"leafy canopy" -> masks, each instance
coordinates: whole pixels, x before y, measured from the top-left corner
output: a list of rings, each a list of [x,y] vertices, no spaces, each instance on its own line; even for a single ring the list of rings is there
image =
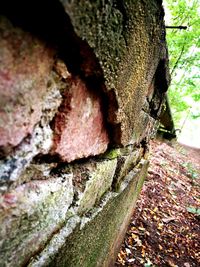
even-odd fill
[[[200,109],[198,102],[200,99],[200,0],[165,0],[164,3],[166,12],[169,15],[165,18],[167,26],[187,26],[187,30],[173,29],[166,29],[167,33],[167,40],[169,53],[170,65],[172,80],[170,88],[168,93],[171,107],[176,126],[181,127],[181,119],[189,114],[192,119],[199,118],[200,116]],[[170,21],[166,21],[170,18]]]

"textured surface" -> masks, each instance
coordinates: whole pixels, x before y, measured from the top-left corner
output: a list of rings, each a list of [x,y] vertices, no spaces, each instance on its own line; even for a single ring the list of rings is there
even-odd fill
[[[110,194],[102,203],[102,205],[97,212],[96,216],[93,218],[86,218],[86,223],[80,230],[80,225],[78,225],[73,233],[63,239],[62,232],[54,237],[46,248],[37,258],[32,260],[28,266],[31,267],[51,266],[66,267],[64,266],[77,267],[81,266],[86,267],[93,267],[112,266],[115,260],[118,247],[124,236],[126,227],[132,214],[136,199],[145,178],[148,162],[144,161],[138,169],[129,177],[122,184],[119,190],[119,194]],[[52,253],[52,251],[56,251],[58,253]]]
[[[102,153],[106,150],[108,143],[108,137],[103,119],[102,109],[101,105],[100,98],[87,88],[85,83],[83,83],[80,79],[76,78],[68,79],[67,87],[63,93],[63,101],[60,107],[58,112],[55,117],[53,126],[54,136],[54,146],[51,153],[57,153],[65,161],[69,162],[75,160],[73,159],[81,158]]]
[[[168,83],[167,55],[166,54],[164,25],[162,18],[164,14],[161,4],[157,1],[133,1],[129,0],[119,1],[91,1],[87,0],[83,2],[77,0],[73,1],[61,0],[66,10],[70,17],[76,33],[92,47],[96,56],[98,59],[103,72],[108,93],[108,97],[112,100],[109,106],[108,119],[114,128],[113,135],[115,142],[125,145],[140,141],[140,136],[143,130],[138,131],[139,117],[145,103],[145,96],[148,95],[148,90],[154,78],[157,82],[153,84],[153,88],[157,87],[160,94],[166,91]],[[156,117],[157,111],[154,112]],[[162,73],[163,78],[159,74]]]
[[[93,206],[99,202],[103,195],[111,189],[113,183],[113,179],[116,169],[117,163],[117,159],[107,161],[107,160],[100,162],[96,162],[92,167],[92,164],[85,164],[84,167],[85,170],[84,175],[89,177],[85,185],[85,189],[83,193],[79,192],[78,211],[78,213],[84,214],[82,213],[89,211]],[[79,169],[75,171],[82,174],[82,168],[80,169],[77,165],[77,169]]]
[[[157,0],[89,1],[48,0],[28,2],[24,0],[15,2],[4,0],[0,4],[1,11],[4,16],[0,20],[0,189],[0,267],[45,266],[59,267],[100,266],[109,266],[114,260],[117,248],[120,244],[146,173],[147,165],[148,143],[155,131],[169,79],[167,65],[168,61],[165,43],[162,2]]]
[[[24,266],[31,256],[35,254],[36,252],[41,250],[54,233],[58,231],[66,219],[67,215],[67,211],[73,199],[72,175],[63,175],[62,177],[55,179],[50,179],[42,182],[40,175],[40,180],[36,180],[25,184],[3,195],[1,199],[0,208],[0,225],[1,223],[0,237],[1,241],[0,246],[1,255],[0,260],[0,266]]]
[[[43,97],[47,89],[46,86],[47,81],[53,61],[53,52],[47,45],[32,35],[12,26],[11,22],[0,16],[0,99],[0,146],[16,146],[21,142],[23,138],[32,133],[34,125],[39,121],[42,114],[42,105]]]

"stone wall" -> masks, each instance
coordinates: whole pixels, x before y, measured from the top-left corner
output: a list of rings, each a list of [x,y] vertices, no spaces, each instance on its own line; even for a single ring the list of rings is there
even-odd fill
[[[157,0],[124,1],[60,0],[11,1],[7,0],[0,3],[0,166],[0,267],[25,266],[86,266],[112,266],[131,215],[148,168],[148,142],[155,132],[163,101],[169,83],[168,62],[163,18],[164,14],[161,1]]]

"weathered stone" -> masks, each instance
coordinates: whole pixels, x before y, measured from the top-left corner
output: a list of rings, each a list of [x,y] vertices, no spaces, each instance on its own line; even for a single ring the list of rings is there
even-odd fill
[[[107,152],[100,156],[100,158],[112,160],[115,159],[117,160],[117,165],[114,178],[113,180],[113,184],[112,186],[115,191],[118,191],[121,183],[123,182],[123,180],[130,171],[136,167],[136,166],[145,155],[145,148],[141,146],[135,147],[132,145],[130,145],[125,147],[107,150]]]
[[[135,142],[135,135],[141,135],[143,130],[140,127],[140,132],[138,132],[138,124],[140,124],[140,114],[145,102],[145,96],[147,96],[149,87],[152,83],[153,78],[156,82],[156,86],[161,91],[166,91],[168,84],[167,66],[168,62],[165,41],[165,35],[163,18],[164,12],[160,1],[130,1],[112,1],[108,2],[102,1],[93,1],[87,0],[83,2],[76,0],[74,1],[60,0],[71,20],[77,35],[88,43],[92,48],[99,61],[105,79],[106,87],[110,101],[108,111],[108,120],[113,126],[114,131],[113,136],[115,142],[125,145],[130,144]]]
[[[160,115],[160,119],[159,120],[161,125],[163,126],[164,130],[165,130],[172,134],[170,135],[175,135],[174,137],[172,136],[171,137],[175,138],[176,136],[175,131],[175,126],[173,120],[172,113],[170,108],[169,101],[168,97],[166,96],[163,102],[164,102],[164,104],[162,108],[162,111]]]
[[[81,266],[86,267],[93,267],[112,266],[115,260],[117,250],[124,236],[128,224],[134,208],[138,193],[139,193],[146,174],[148,163],[147,161],[142,161],[140,167],[133,172],[132,172],[130,177],[122,183],[118,194],[112,193],[108,200],[96,214],[87,220],[88,221],[81,230],[79,224],[73,233],[70,233],[66,230],[70,228],[68,224],[65,230],[65,226],[61,232],[54,236],[48,245],[41,254],[31,260],[29,267],[42,267],[46,266],[51,267],[62,267],[66,266],[71,267],[77,267]],[[73,218],[77,221],[76,217]],[[68,235],[65,234],[67,231]]]
[[[1,16],[0,19],[0,62],[1,60],[0,70],[0,146],[16,146],[29,134],[31,134],[35,125],[40,119],[42,112],[42,105],[43,97],[46,91],[46,84],[48,80],[48,76],[53,63],[53,50],[48,47],[45,43],[32,35],[12,25],[6,18]]]
[[[40,153],[44,154],[48,153],[53,143],[53,134],[52,130],[49,125],[54,116],[57,111],[57,109],[61,102],[61,96],[58,88],[61,86],[60,83],[57,83],[53,73],[47,78],[49,83],[48,90],[43,100],[42,107],[42,114],[40,122],[35,126],[31,136],[28,140],[24,140],[18,147],[12,155],[4,160],[0,161],[0,192],[3,192],[7,190],[9,185],[17,186],[23,182],[29,181],[29,175],[26,175],[27,173],[23,176],[22,174],[33,158],[35,156]]]
[[[154,133],[155,126],[156,124],[156,120],[153,118],[147,113],[142,110],[139,115],[138,118],[138,122],[135,128],[135,131],[133,137],[133,141],[134,139],[136,143],[140,143],[141,141],[145,139],[146,141],[147,142],[148,142]]]
[[[161,1],[155,0],[92,1],[64,0],[41,1],[36,0],[31,3],[24,1],[13,3],[8,0],[2,11],[12,23],[5,18],[0,18],[0,59],[2,63],[0,70],[0,105],[0,134],[2,138],[0,144],[0,225],[0,266],[4,267],[79,266],[87,267],[110,266],[115,259],[117,250],[123,237],[146,173],[148,163],[145,159],[148,149],[148,142],[155,128],[169,80],[167,52],[165,44],[165,34]]]
[[[72,78],[68,80],[68,85],[66,89],[63,93],[63,101],[55,118],[53,127],[54,133],[54,145],[52,149],[52,154],[57,154],[65,161],[69,162],[79,158],[81,158],[102,153],[107,149],[108,141],[108,136],[106,131],[102,112],[101,99],[97,94],[88,89],[85,83],[80,78]]]
[[[129,172],[134,169],[144,155],[144,148],[140,147],[141,148],[135,148],[134,150],[130,151],[129,155],[125,155],[119,158],[118,160],[117,169],[115,174],[114,183],[114,188],[117,192],[119,189],[121,184]]]
[[[33,255],[42,248],[55,232],[59,230],[68,216],[67,211],[73,199],[72,175],[62,175],[61,177],[56,179],[52,178],[47,180],[32,181],[20,186],[13,190],[1,196],[0,209],[0,222],[1,226],[0,235],[0,252],[1,250],[0,263],[0,267],[24,266],[29,259]]]
[[[117,164],[117,159],[113,159],[115,160],[106,160],[102,162],[96,162],[93,166],[90,164],[85,164],[85,169],[87,169],[87,173],[83,174],[89,176],[89,178],[86,183],[85,185],[85,189],[83,193],[79,192],[79,199],[77,203],[78,207],[78,213],[84,214],[82,213],[89,211],[94,205],[98,203],[98,202],[105,192],[112,188],[111,187]],[[77,168],[76,172],[81,169],[77,166]],[[73,178],[76,179],[76,177]]]

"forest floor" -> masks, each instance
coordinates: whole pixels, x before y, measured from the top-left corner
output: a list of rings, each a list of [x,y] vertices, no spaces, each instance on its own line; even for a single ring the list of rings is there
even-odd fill
[[[126,235],[117,259],[115,266],[154,267],[152,266],[187,267],[200,266],[200,149],[191,148],[181,144],[157,141],[152,141],[150,152],[150,164],[148,172],[148,176],[145,182],[139,198],[136,204],[136,208],[127,231]]]

